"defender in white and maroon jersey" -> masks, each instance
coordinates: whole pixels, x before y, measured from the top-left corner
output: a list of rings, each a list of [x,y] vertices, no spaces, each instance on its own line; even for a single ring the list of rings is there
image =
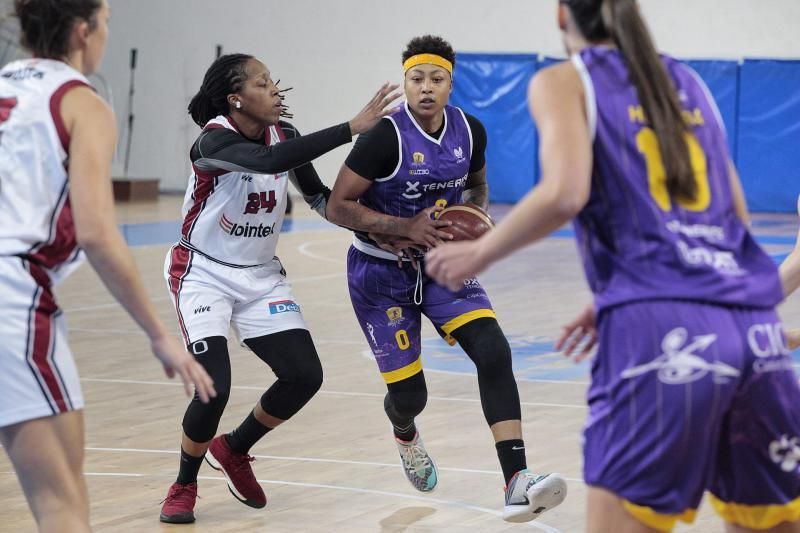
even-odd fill
[[[0,72],[0,285],[6,311],[0,325],[0,358],[3,368],[0,378],[0,427],[24,420],[56,414],[83,407],[83,399],[73,358],[66,343],[64,318],[54,300],[51,286],[75,267],[81,254],[77,245],[70,204],[66,164],[68,156],[69,137],[59,113],[62,96],[71,88],[87,84],[86,77],[62,61],[43,59],[29,59],[9,63]]]
[[[215,393],[210,379],[201,366],[183,350],[158,319],[124,241],[116,225],[110,178],[110,165],[117,139],[112,109],[88,87],[86,76],[97,70],[104,52],[108,33],[109,10],[106,0],[16,0],[13,5],[20,24],[21,42],[36,58],[16,61],[0,69],[0,317],[0,443],[14,467],[39,531],[65,531],[83,533],[91,531],[87,488],[82,472],[84,445],[83,401],[76,366],[66,340],[66,327],[51,288],[77,266],[82,248],[108,289],[148,335],[153,353],[160,359],[168,376],[181,375],[188,395],[192,383],[203,402]]]
[[[248,451],[260,438],[299,411],[321,386],[322,368],[312,340],[275,251],[286,208],[288,180],[293,181],[311,207],[324,217],[329,193],[309,161],[351,140],[354,134],[368,130],[385,114],[391,87],[385,86],[354,120],[301,137],[293,126],[278,119],[286,115],[281,92],[264,64],[247,54],[224,55],[211,65],[198,92],[188,107],[193,120],[203,129],[190,151],[192,170],[183,208],[184,221],[180,239],[166,257],[165,274],[187,347],[212,376],[220,396],[206,405],[193,400],[184,415],[180,469],[161,510],[160,521],[171,523],[193,522],[198,472],[203,458],[225,474],[232,494],[244,504],[257,508],[266,506],[266,496],[253,475]],[[232,385],[227,339],[231,326],[240,341],[272,368],[278,378],[237,428],[227,434],[215,436]]]

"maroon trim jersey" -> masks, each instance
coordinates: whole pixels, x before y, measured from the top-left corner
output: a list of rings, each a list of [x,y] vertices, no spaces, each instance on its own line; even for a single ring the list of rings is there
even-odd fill
[[[270,173],[259,173],[227,164],[214,164],[202,157],[192,163],[193,170],[184,200],[181,244],[190,249],[220,263],[236,267],[246,267],[266,264],[273,259],[285,212],[289,172]],[[207,123],[203,132],[220,128],[239,131],[230,117],[218,116]],[[270,126],[265,131],[264,145],[273,146],[284,139],[282,129],[276,126]]]
[[[62,97],[68,90],[77,86],[88,86],[88,81],[81,73],[61,61],[42,59],[26,59],[10,63],[0,70],[0,256],[16,255],[47,269],[50,275],[64,276],[77,265],[79,256],[69,197],[69,182],[67,168],[69,153],[69,135],[61,119],[60,110]]]

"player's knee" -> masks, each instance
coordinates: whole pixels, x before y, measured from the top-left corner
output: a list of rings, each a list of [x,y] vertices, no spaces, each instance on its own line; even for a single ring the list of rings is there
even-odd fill
[[[387,413],[398,419],[411,419],[419,415],[425,408],[427,401],[427,391],[419,391],[417,392],[401,392],[397,393],[387,392],[384,402],[384,406]]]
[[[278,377],[281,381],[285,382],[292,387],[299,400],[303,400],[304,403],[311,399],[320,389],[323,381],[323,370],[319,359],[315,350],[312,354],[306,354],[303,358],[302,362],[292,366],[290,371],[285,375]]]
[[[388,385],[388,391],[385,397],[384,404],[385,410],[391,419],[410,419],[415,417],[423,411],[427,402],[427,390],[422,372],[416,375],[399,382],[393,383]]]
[[[213,336],[194,342],[187,347],[213,380],[217,395],[209,399],[208,403],[202,403],[196,393],[184,416],[183,423],[184,433],[192,440],[196,442],[207,442],[215,436],[218,425],[230,396],[231,382],[230,364],[226,338],[221,336]]]
[[[478,374],[488,379],[498,378],[504,376],[513,375],[511,352],[509,344],[498,323],[494,318],[482,318],[473,321],[459,328],[452,333],[466,353],[475,364]]]

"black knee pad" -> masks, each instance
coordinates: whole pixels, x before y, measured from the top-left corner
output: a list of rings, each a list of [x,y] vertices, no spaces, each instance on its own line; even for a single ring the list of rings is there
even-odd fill
[[[185,413],[183,421],[183,431],[192,440],[196,442],[205,442],[211,440],[216,433],[218,425],[230,395],[231,381],[231,370],[226,338],[221,336],[214,336],[197,341],[187,346],[188,351],[192,353],[197,361],[202,365],[213,380],[217,396],[213,398],[206,404],[202,403],[196,393]]]
[[[384,400],[384,408],[391,421],[396,424],[402,424],[407,421],[412,419],[421,413],[424,409],[427,402],[427,390],[423,372],[419,372],[413,376],[398,382],[392,383],[387,385],[388,391]]]
[[[282,420],[287,420],[303,407],[316,393],[320,388],[323,380],[322,366],[309,332],[303,329],[296,329],[245,340],[245,344],[261,359],[269,365],[278,379],[263,395],[260,402],[265,412]]]
[[[511,374],[513,380],[512,360],[510,346],[497,321],[493,318],[479,318],[462,326],[451,333],[468,356],[475,363],[478,374],[487,378],[492,379]]]
[[[479,318],[456,329],[451,334],[459,343],[476,366],[483,412],[489,426],[501,421],[521,419],[521,413],[518,389],[513,373],[511,352],[509,344],[498,323],[494,318]]]

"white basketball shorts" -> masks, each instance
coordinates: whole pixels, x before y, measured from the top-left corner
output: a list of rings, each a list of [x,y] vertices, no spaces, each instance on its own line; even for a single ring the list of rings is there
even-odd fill
[[[292,329],[307,329],[299,305],[294,301],[291,286],[286,279],[280,261],[276,258],[263,266],[240,268],[223,265],[177,243],[168,252],[165,263],[165,278],[175,306],[182,334],[187,345],[210,336],[223,336],[227,338],[231,326],[241,341]]]
[[[25,421],[45,417],[83,408],[84,402],[73,356],[67,344],[66,326],[63,314],[55,302],[48,275],[44,269],[19,257],[13,256],[0,256],[0,346],[0,428]]]

